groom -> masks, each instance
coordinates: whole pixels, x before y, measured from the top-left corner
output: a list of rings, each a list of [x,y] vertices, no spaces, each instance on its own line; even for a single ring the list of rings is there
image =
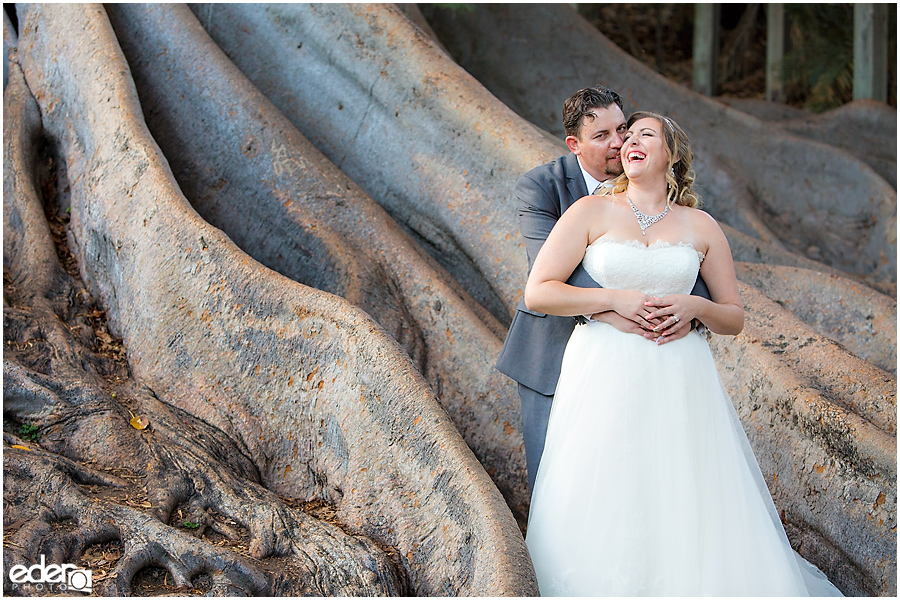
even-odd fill
[[[572,152],[526,173],[517,181],[516,192],[520,229],[527,252],[529,272],[540,249],[560,215],[578,199],[591,193],[598,193],[605,181],[611,181],[623,172],[620,154],[626,127],[622,97],[601,85],[576,91],[564,103],[563,122],[567,136],[565,142]],[[566,345],[576,323],[576,318],[548,315],[527,309],[523,299],[519,303],[497,363],[496,368],[517,382],[521,403],[529,487],[533,490],[538,466],[543,450],[551,406]],[[584,316],[588,319],[607,322],[623,332],[641,335],[647,332],[636,323],[611,311]],[[580,264],[566,283],[580,287],[599,287]],[[693,293],[710,298],[705,285],[699,277]],[[690,328],[682,328],[671,340],[683,337],[689,333]]]

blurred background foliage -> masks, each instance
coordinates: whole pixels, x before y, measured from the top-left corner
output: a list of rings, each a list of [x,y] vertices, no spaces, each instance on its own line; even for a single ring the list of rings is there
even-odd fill
[[[853,63],[853,3],[817,4],[784,4],[789,38],[784,64],[786,104],[815,112],[822,112],[852,101]],[[620,47],[665,76],[687,86],[691,86],[694,4],[577,4],[578,11]],[[766,4],[722,3],[720,17],[719,96],[760,99],[765,99]],[[896,109],[897,103],[897,4],[888,4],[888,103]]]

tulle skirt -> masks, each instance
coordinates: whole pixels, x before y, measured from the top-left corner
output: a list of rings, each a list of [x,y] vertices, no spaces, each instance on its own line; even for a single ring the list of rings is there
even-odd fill
[[[603,323],[577,326],[568,344],[550,418],[546,443],[533,494],[526,539],[543,596],[698,596],[702,595],[775,596],[839,595],[823,574],[792,550],[744,432],[718,374],[705,337],[693,331],[684,339],[661,346]]]

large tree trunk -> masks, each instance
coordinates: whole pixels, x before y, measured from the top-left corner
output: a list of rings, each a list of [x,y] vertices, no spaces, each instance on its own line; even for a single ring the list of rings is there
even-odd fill
[[[402,578],[392,583],[387,566],[354,571],[369,587],[336,587],[343,579],[329,575],[325,565],[315,567],[331,584],[312,593],[404,593],[403,580],[415,594],[518,595],[535,593],[534,578],[521,535],[503,500],[401,348],[372,319],[336,296],[297,284],[255,262],[190,208],[145,126],[129,70],[102,7],[76,5],[36,5],[20,11],[20,57],[29,87],[38,101],[46,134],[58,154],[60,202],[70,213],[69,236],[82,278],[106,307],[112,331],[122,337],[136,384],[127,396],[152,396],[209,424],[238,450],[221,452],[246,467],[268,492],[299,501],[320,500],[334,505],[339,519],[350,531],[395,549]],[[169,568],[180,583],[203,573],[218,574],[226,559],[203,554],[209,549],[177,547],[175,531],[113,507],[99,517],[107,523],[101,537],[118,537],[128,545],[139,526],[151,543],[165,549],[148,560]],[[303,557],[303,545],[294,543],[292,534],[307,527],[261,513],[242,516],[251,532],[251,548],[258,559],[273,554]],[[161,448],[180,456],[168,437],[196,438],[198,434],[166,430],[165,408],[135,399],[142,416],[159,425]],[[76,520],[86,510],[66,488],[66,479],[46,478],[46,490],[59,494],[56,515],[40,514],[44,522],[62,512]],[[229,577],[230,593],[301,593],[299,589],[266,587]],[[64,549],[71,558],[100,534],[79,534]],[[193,490],[179,499],[195,509],[204,488],[193,475]],[[24,452],[5,455],[10,473],[20,468]],[[26,401],[21,418],[40,412],[42,406]],[[233,518],[225,499],[208,506]],[[247,506],[269,511],[269,500],[254,498]],[[149,494],[151,507],[163,512],[168,504]],[[197,463],[218,474],[216,463],[203,456]],[[324,553],[316,552],[311,561],[340,563]],[[24,387],[44,380],[27,371]],[[76,480],[97,483],[102,477],[77,474]],[[27,185],[27,172],[21,164],[14,175]],[[41,545],[32,539],[27,551],[35,554]],[[188,552],[197,562],[178,562]]]

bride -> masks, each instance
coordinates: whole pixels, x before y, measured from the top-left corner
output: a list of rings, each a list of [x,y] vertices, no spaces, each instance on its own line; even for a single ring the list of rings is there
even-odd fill
[[[714,218],[696,208],[689,140],[677,124],[660,114],[641,112],[631,115],[621,153],[624,171],[609,195],[583,197],[563,214],[536,258],[524,294],[529,309],[566,317],[612,310],[663,336],[655,342],[595,321],[577,327],[569,339],[552,408],[546,443],[533,494],[527,539],[542,595],[688,596],[711,595],[770,596],[841,595],[822,573],[792,550],[739,421],[719,377],[705,338],[697,332],[669,343],[660,343],[695,319],[717,334],[736,335],[743,329],[743,310],[728,242]],[[575,288],[564,283],[580,261],[603,288]],[[699,271],[708,285],[712,300],[689,295]]]

